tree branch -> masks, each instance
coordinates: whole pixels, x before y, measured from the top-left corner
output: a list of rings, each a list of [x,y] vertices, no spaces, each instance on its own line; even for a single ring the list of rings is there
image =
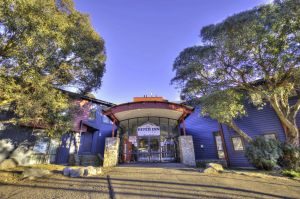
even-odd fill
[[[290,107],[290,114],[293,115],[291,116],[295,118],[300,108],[300,97],[294,105]]]
[[[252,142],[253,139],[249,136],[237,126],[233,120],[232,121],[226,124],[227,125],[231,128],[238,134],[243,138],[249,143]]]

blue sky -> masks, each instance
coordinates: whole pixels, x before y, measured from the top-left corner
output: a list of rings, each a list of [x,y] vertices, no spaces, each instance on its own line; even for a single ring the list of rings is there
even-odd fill
[[[172,69],[173,61],[184,48],[196,45],[200,43],[199,35],[201,27],[218,22],[233,14],[257,6],[270,0],[87,0],[75,0],[75,6],[79,11],[89,14],[94,28],[104,39],[107,53],[106,72],[103,79],[102,88],[95,93],[97,98],[116,103],[122,103],[132,101],[132,97],[154,94],[152,95],[162,96],[171,101],[179,100],[179,91],[169,82],[174,76]]]

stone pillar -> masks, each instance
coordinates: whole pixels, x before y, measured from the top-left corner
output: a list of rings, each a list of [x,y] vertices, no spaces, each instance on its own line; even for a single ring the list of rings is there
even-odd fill
[[[179,145],[180,159],[181,163],[182,163],[189,166],[196,166],[195,157],[194,149],[193,140],[192,136],[180,136],[179,139]]]
[[[103,166],[104,167],[113,167],[117,165],[118,163],[118,159],[119,149],[120,139],[117,137],[107,137],[105,141],[104,161]]]

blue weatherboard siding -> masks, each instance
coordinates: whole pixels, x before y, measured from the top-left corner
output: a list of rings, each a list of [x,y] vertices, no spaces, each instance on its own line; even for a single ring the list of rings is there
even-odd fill
[[[74,142],[73,136],[72,133],[67,133],[62,136],[61,141],[60,147],[58,149],[56,159],[57,164],[67,164],[68,162],[69,155],[71,146],[71,143]]]
[[[219,126],[217,121],[212,119],[208,117],[203,117],[200,113],[200,109],[196,108],[194,112],[188,117],[187,117],[185,121],[186,129],[187,134],[193,136],[194,147],[195,151],[195,156],[196,160],[205,159],[217,159],[217,151],[213,133],[214,132],[219,130]],[[203,145],[203,148],[201,148],[201,145]]]
[[[246,133],[253,138],[257,136],[261,136],[267,133],[272,133],[272,132],[276,133],[277,137],[280,141],[285,141],[285,136],[283,128],[274,110],[269,106],[271,105],[266,105],[263,109],[259,110],[251,104],[247,104],[246,107],[248,115],[236,120],[236,124]],[[224,125],[223,126],[224,136],[227,149],[229,157],[230,166],[235,167],[247,167],[251,166],[251,165],[246,158],[243,151],[234,151],[232,143],[231,138],[238,135],[231,129]],[[246,142],[244,142],[246,149]]]
[[[217,159],[217,153],[216,146],[213,134],[214,131],[218,131],[220,129],[217,121],[213,120],[208,117],[204,117],[199,113],[201,109],[196,108],[194,112],[185,120],[186,126],[186,131],[188,135],[192,135],[193,137],[195,151],[195,155],[197,160],[212,159]],[[267,133],[276,133],[277,138],[281,141],[285,141],[285,135],[284,130],[278,117],[273,108],[269,105],[264,106],[263,109],[259,110],[251,104],[246,104],[247,115],[241,118],[236,120],[236,124],[246,133],[251,137],[254,138],[257,136],[262,136]],[[223,130],[224,134],[225,144],[228,154],[229,166],[234,167],[252,167],[245,156],[245,151],[234,151],[232,143],[231,138],[238,136],[234,131],[225,125],[222,125]],[[299,111],[296,118],[298,129],[300,126],[300,112]],[[247,148],[247,143],[244,141],[244,147]],[[199,147],[203,144],[203,148]],[[293,103],[292,99],[290,103]]]
[[[296,123],[299,130],[300,130],[300,110],[299,110],[296,116]],[[292,100],[291,101],[292,104],[296,103],[297,98],[296,100],[296,98]],[[299,138],[300,140],[300,137]]]
[[[112,133],[112,124],[108,124],[102,123],[100,126],[100,131],[99,131],[96,133],[95,134],[94,141],[92,149],[92,152],[96,154],[101,154],[103,158],[104,153],[105,141],[106,136],[107,137],[111,137]]]
[[[94,132],[85,132],[81,133],[79,152],[79,154],[90,153],[91,153],[93,141]]]
[[[79,150],[78,155],[85,154],[95,154],[93,155],[99,154],[103,157],[105,142],[105,138],[107,137],[111,137],[112,129],[112,124],[106,123],[103,122],[103,119],[102,110],[101,106],[98,106],[96,111],[96,115],[94,120],[90,120],[82,121],[84,125],[88,126],[88,132],[86,132],[82,133],[80,147],[79,145]],[[67,133],[62,136],[61,143],[60,147],[58,148],[57,159],[56,159],[58,164],[67,164],[70,152],[71,147],[71,143],[75,143],[74,134],[75,133]],[[84,142],[84,139],[91,139],[90,142],[90,147],[84,144],[85,143],[87,144],[88,142]],[[88,151],[87,148],[91,148]]]

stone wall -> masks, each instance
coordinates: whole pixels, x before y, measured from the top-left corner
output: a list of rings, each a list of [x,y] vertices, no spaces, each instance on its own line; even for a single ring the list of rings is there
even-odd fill
[[[113,167],[117,165],[118,163],[119,146],[120,142],[120,138],[114,137],[107,137],[105,141],[104,161],[103,166],[104,167]]]
[[[179,139],[179,145],[180,159],[181,163],[182,163],[189,166],[196,166],[195,157],[194,149],[193,140],[192,136],[180,136]]]

